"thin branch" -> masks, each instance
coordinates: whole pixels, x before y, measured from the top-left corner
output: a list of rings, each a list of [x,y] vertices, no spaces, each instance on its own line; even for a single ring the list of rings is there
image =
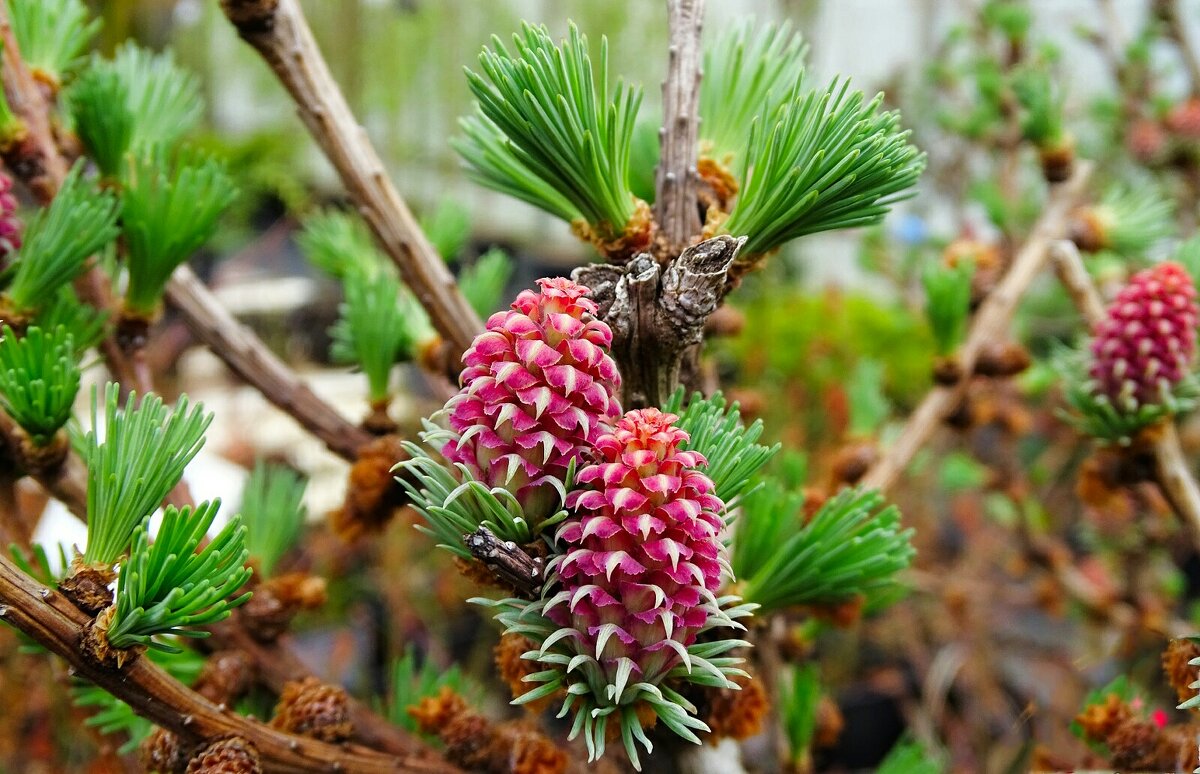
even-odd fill
[[[372,440],[372,436],[346,419],[331,405],[320,398],[300,380],[297,374],[269,350],[262,341],[228,312],[189,267],[185,265],[175,270],[167,287],[167,300],[182,313],[188,328],[202,341],[236,374],[260,390],[269,401],[291,416],[303,427],[325,443],[330,450],[348,460],[354,461],[360,448]]]
[[[23,574],[8,558],[0,556],[0,617],[70,664],[75,675],[90,681],[129,704],[135,712],[185,740],[197,742],[236,734],[255,746],[267,772],[343,771],[370,774],[377,772],[453,772],[455,768],[427,757],[386,755],[350,745],[338,746],[281,732],[212,703],[179,683],[147,658],[137,657],[120,669],[101,666],[84,657],[77,646],[90,619],[54,590],[42,587]]]
[[[29,474],[51,495],[62,503],[82,521],[86,522],[87,500],[87,473],[83,462],[73,450],[68,449],[64,460],[52,469]],[[4,411],[0,411],[0,447],[6,447],[15,451],[22,442],[23,435],[20,431],[18,424]]]
[[[1175,42],[1179,54],[1187,71],[1191,86],[1190,92],[1194,95],[1200,94],[1200,58],[1190,40],[1186,26],[1186,11],[1182,7],[1182,0],[1158,0],[1156,10],[1166,24],[1168,36]]]
[[[1173,422],[1167,421],[1147,435],[1155,462],[1155,477],[1160,489],[1173,509],[1188,526],[1196,545],[1200,550],[1200,488],[1191,470],[1190,464],[1183,451]],[[1053,245],[1051,250],[1057,274],[1088,326],[1093,327],[1105,317],[1105,307],[1075,245],[1065,240]]]
[[[701,34],[704,11],[704,0],[668,0],[669,54],[667,75],[662,87],[663,101],[663,125],[660,133],[661,153],[656,175],[655,215],[670,256],[678,255],[687,244],[701,232],[697,196],[696,144],[699,121],[698,113],[702,55]]]
[[[242,38],[258,51],[294,99],[301,119],[339,174],[349,194],[385,252],[397,266],[403,279],[427,312],[434,327],[458,352],[466,351],[483,324],[460,291],[455,280],[419,226],[385,172],[384,166],[361,126],[357,122],[321,54],[297,0],[222,0],[222,7]]]
[[[958,407],[967,389],[979,354],[989,344],[1001,338],[1009,324],[1021,298],[1047,261],[1050,244],[1066,236],[1070,213],[1081,196],[1093,169],[1092,164],[1080,161],[1069,179],[1052,187],[1049,200],[1042,214],[999,285],[988,296],[975,315],[965,341],[957,354],[964,376],[956,384],[934,387],[910,416],[899,437],[860,481],[863,487],[886,490],[894,484],[912,459],[946,417]]]

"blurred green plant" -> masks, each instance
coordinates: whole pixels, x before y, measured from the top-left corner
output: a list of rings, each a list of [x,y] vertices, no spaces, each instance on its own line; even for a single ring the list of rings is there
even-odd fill
[[[74,401],[80,387],[80,373],[75,346],[71,335],[61,326],[47,332],[36,326],[31,327],[20,337],[6,324],[0,327],[0,407],[20,425],[36,446],[45,446],[71,417]]]
[[[483,320],[500,308],[505,289],[512,276],[515,267],[511,258],[500,248],[492,248],[479,257],[471,264],[463,269],[458,278],[459,287],[468,302]]]
[[[115,68],[95,62],[84,70],[70,89],[68,103],[75,130],[88,155],[95,163],[105,178],[117,180],[123,170],[125,155],[129,148],[135,131],[136,117],[127,106],[129,100],[128,89]]]
[[[135,118],[131,148],[136,152],[153,145],[172,146],[197,125],[202,117],[205,103],[202,97],[198,78],[178,65],[170,51],[156,53],[140,47],[131,42],[126,42],[116,52],[111,62],[99,66],[113,68],[126,88],[128,110]]]
[[[10,21],[22,58],[37,75],[57,89],[81,64],[92,39],[102,26],[100,20],[91,18],[88,8],[82,0],[7,0]]]
[[[45,330],[53,330],[61,326],[70,334],[74,346],[76,358],[80,359],[85,351],[97,345],[105,336],[108,313],[80,302],[71,286],[63,286],[52,296],[35,317],[35,322]]]
[[[781,679],[778,696],[778,710],[794,767],[799,772],[811,767],[811,747],[816,726],[818,705],[822,696],[818,665],[810,663],[796,666]]]
[[[265,578],[271,577],[278,562],[295,543],[304,525],[307,513],[302,501],[308,481],[288,467],[268,464],[259,459],[248,478],[243,491],[240,512],[246,531],[245,543],[251,558],[256,561],[259,574]]]
[[[437,696],[444,688],[461,695],[468,684],[457,664],[446,670],[439,669],[427,658],[418,666],[414,648],[409,644],[402,655],[393,664],[391,675],[391,688],[386,707],[386,715],[390,722],[414,734],[419,732],[417,721],[408,713],[408,709],[420,703],[423,699]]]
[[[974,274],[974,262],[965,259],[952,266],[930,262],[923,271],[921,277],[926,296],[926,311],[938,355],[949,356],[959,347],[965,337],[970,308],[972,278]]]
[[[141,153],[127,168],[122,187],[122,231],[128,269],[128,282],[125,293],[126,311],[149,318],[157,308],[171,273],[215,234],[219,218],[235,200],[237,190],[222,163],[198,151],[183,149],[173,153],[161,144]]]
[[[905,738],[898,741],[878,767],[876,774],[941,774],[947,769],[939,758],[927,752],[921,744],[913,740]]]

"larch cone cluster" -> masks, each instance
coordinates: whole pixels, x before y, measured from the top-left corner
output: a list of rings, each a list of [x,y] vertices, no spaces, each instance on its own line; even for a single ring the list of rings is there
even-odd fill
[[[1140,405],[1162,403],[1167,391],[1180,383],[1190,370],[1195,354],[1198,310],[1193,282],[1187,271],[1178,263],[1166,262],[1135,274],[1109,307],[1105,319],[1097,326],[1091,347],[1093,359],[1090,374],[1100,392],[1119,408],[1132,409]]]
[[[503,487],[515,495],[531,522],[546,517],[559,505],[557,493],[571,463],[599,437],[621,413],[617,396],[621,382],[615,363],[608,353],[613,336],[607,324],[595,317],[597,306],[587,296],[588,288],[564,278],[539,279],[540,292],[522,291],[509,311],[494,313],[463,358],[462,390],[446,404],[450,428],[459,436],[444,446],[441,453],[451,462],[464,464],[472,476],[491,487]]]
[[[583,468],[576,478],[581,487],[570,494],[566,506],[579,517],[564,524],[556,536],[567,548],[555,566],[564,590],[544,611],[551,620],[578,633],[574,640],[579,652],[597,660],[608,684],[620,684],[622,671],[635,682],[657,683],[666,672],[687,658],[685,648],[695,642],[697,632],[706,624],[721,582],[724,545],[721,540],[723,503],[714,493],[714,483],[696,468],[707,463],[699,453],[679,449],[689,435],[673,425],[678,417],[650,408],[631,411],[618,422],[614,431],[598,438],[595,447],[599,461]]]

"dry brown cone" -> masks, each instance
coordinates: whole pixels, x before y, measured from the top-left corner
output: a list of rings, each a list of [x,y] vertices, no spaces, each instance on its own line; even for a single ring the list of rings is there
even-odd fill
[[[523,677],[541,670],[536,661],[520,658],[523,653],[536,649],[534,643],[521,635],[513,634],[503,634],[495,648],[495,662],[502,678],[507,683],[514,699],[530,690],[530,683],[524,682]],[[533,714],[539,714],[548,708],[558,694],[553,694],[523,705]]]
[[[328,742],[340,742],[346,740],[354,730],[349,716],[348,697],[344,689],[324,683],[310,675],[301,681],[293,681],[286,683],[280,695],[271,726],[280,730]]]
[[[1030,366],[1032,361],[1028,352],[1022,345],[1011,341],[992,342],[984,346],[979,355],[974,368],[975,375],[996,378],[1012,377],[1024,371]]]
[[[253,588],[253,595],[240,611],[239,615],[248,633],[256,640],[263,643],[272,643],[286,631],[294,617],[302,610],[309,610],[321,607],[326,602],[326,583],[323,578],[300,572],[295,572],[272,577]]]
[[[192,689],[215,704],[231,704],[246,693],[251,684],[253,673],[253,661],[241,650],[221,650],[211,654],[206,661]]]
[[[392,469],[397,463],[407,458],[398,436],[388,435],[377,439],[360,449],[358,459],[351,467],[348,478],[346,498],[341,508],[330,514],[330,525],[334,532],[347,542],[351,542],[366,534],[380,531],[389,523],[397,510],[408,501],[402,485],[395,481]]]
[[[494,764],[511,761],[510,768],[502,766],[493,770],[515,774],[561,774],[566,770],[568,759],[564,751],[539,732],[532,724],[522,721],[504,723],[497,727],[493,747]]]
[[[1066,137],[1052,144],[1038,148],[1039,159],[1045,179],[1051,183],[1060,183],[1070,178],[1075,158],[1075,146],[1072,138]]]
[[[417,704],[407,709],[408,715],[414,719],[422,733],[437,735],[439,729],[443,728],[454,718],[468,710],[468,706],[464,698],[447,686],[443,686],[438,695],[424,698]]]
[[[877,446],[871,441],[852,442],[844,446],[835,453],[831,465],[829,491],[838,491],[845,485],[853,486],[867,473],[872,465],[877,461],[879,454]]]
[[[1200,657],[1200,645],[1189,639],[1173,639],[1162,654],[1163,670],[1171,686],[1176,690],[1180,704],[1197,696],[1197,690],[1190,686],[1200,678],[1200,668],[1188,664],[1190,660]]]
[[[138,753],[139,761],[147,772],[159,774],[177,774],[184,771],[188,764],[188,758],[179,739],[175,734],[157,727],[140,744]]]
[[[239,737],[230,737],[210,744],[194,756],[187,764],[186,774],[261,774],[263,769],[259,761],[259,755],[253,744]]]
[[[703,721],[709,725],[711,733],[707,738],[708,743],[715,745],[723,738],[742,740],[755,736],[762,730],[764,720],[770,709],[769,701],[762,681],[753,677],[735,677],[734,681],[740,689],[720,688],[706,691],[708,703]]]
[[[1117,727],[1133,720],[1133,713],[1131,709],[1116,693],[1106,696],[1103,702],[1090,705],[1075,718],[1084,734],[1085,738],[1091,741],[1103,741],[1111,735]]]
[[[1070,226],[1070,238],[1081,251],[1091,253],[1097,252],[1109,246],[1109,234],[1112,224],[1101,209],[1094,207],[1087,206],[1079,208],[1074,214]]]
[[[590,243],[611,262],[621,264],[626,263],[639,254],[648,251],[654,243],[657,230],[652,215],[652,210],[646,202],[636,199],[635,210],[629,221],[623,225],[621,236],[613,237],[597,231],[589,224],[581,219],[577,219],[570,224],[572,233],[582,240]]]
[[[1152,723],[1145,721],[1128,721],[1118,725],[1104,740],[1109,750],[1110,760],[1113,766],[1119,769],[1129,769],[1137,771],[1166,771],[1174,769],[1174,754],[1168,766],[1162,765],[1160,754],[1160,730]]]

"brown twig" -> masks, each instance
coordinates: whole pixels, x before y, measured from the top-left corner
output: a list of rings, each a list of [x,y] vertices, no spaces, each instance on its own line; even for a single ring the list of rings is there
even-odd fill
[[[256,387],[272,403],[290,415],[303,427],[325,443],[330,450],[350,461],[356,460],[359,449],[372,440],[372,436],[345,418],[331,405],[321,399],[301,381],[297,374],[270,351],[261,340],[232,316],[219,302],[189,267],[181,266],[173,274],[167,288],[167,300],[181,312],[189,329],[215,353],[234,373]]]
[[[349,194],[385,252],[397,266],[402,277],[427,312],[434,327],[459,353],[467,349],[483,324],[460,291],[454,279],[385,173],[383,163],[354,117],[315,42],[298,0],[222,0],[222,7],[242,38],[258,51],[293,98],[301,119],[339,174]]]
[[[33,476],[43,488],[62,503],[81,520],[86,521],[87,499],[87,475],[83,462],[73,450],[68,450],[63,462],[50,470],[38,472]],[[7,413],[0,411],[0,448],[5,447],[15,450],[22,442],[22,435],[17,424]]]
[[[129,704],[136,713],[191,742],[236,735],[255,745],[267,772],[343,771],[368,773],[405,771],[420,772],[450,772],[456,769],[442,762],[415,756],[393,756],[347,745],[337,746],[281,732],[212,703],[182,685],[147,658],[137,656],[120,669],[98,665],[82,655],[78,645],[90,618],[53,590],[39,586],[8,559],[0,555],[0,617],[69,663],[77,676],[86,679]]]
[[[1184,454],[1173,422],[1167,420],[1151,434],[1151,448],[1155,462],[1155,475],[1158,485],[1175,512],[1187,525],[1196,545],[1200,549],[1200,489]],[[1051,249],[1057,275],[1089,327],[1093,327],[1105,317],[1105,307],[1075,245],[1064,240],[1053,245]]]
[[[666,78],[663,84],[663,124],[661,132],[661,157],[656,172],[656,192],[655,215],[666,243],[666,254],[672,257],[679,254],[687,244],[699,234],[701,226],[697,201],[696,145],[699,120],[698,112],[701,75],[701,33],[705,0],[668,0],[669,58]]]
[[[1189,77],[1191,87],[1190,91],[1193,95],[1200,94],[1200,57],[1191,43],[1185,23],[1186,13],[1182,7],[1180,0],[1156,0],[1156,11],[1167,27],[1167,35],[1176,43],[1176,47]]]
[[[934,387],[910,416],[899,437],[860,480],[861,486],[886,490],[895,483],[911,460],[945,418],[958,407],[969,384],[976,361],[985,346],[1003,336],[1021,298],[1046,262],[1050,243],[1065,237],[1070,213],[1081,196],[1092,171],[1092,164],[1080,161],[1069,179],[1052,187],[1050,197],[1045,209],[1002,280],[988,296],[975,315],[965,341],[957,354],[963,376],[956,383]]]

